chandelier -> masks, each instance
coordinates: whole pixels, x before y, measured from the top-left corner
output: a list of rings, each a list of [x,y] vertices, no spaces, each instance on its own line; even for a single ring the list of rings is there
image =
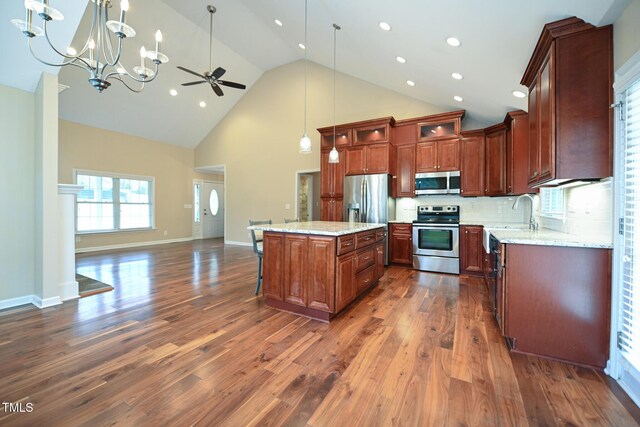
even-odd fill
[[[11,21],[28,39],[28,47],[34,58],[46,65],[59,67],[68,66],[75,66],[85,70],[90,74],[89,83],[100,92],[111,86],[110,79],[119,80],[130,90],[134,92],[139,92],[143,90],[144,84],[152,81],[157,77],[159,65],[168,62],[168,57],[159,51],[162,40],[162,34],[159,29],[155,35],[155,50],[147,51],[143,45],[140,49],[140,64],[132,68],[132,72],[128,71],[121,61],[122,47],[124,39],[133,37],[137,34],[134,29],[125,23],[126,14],[129,8],[129,0],[121,0],[119,20],[109,20],[109,13],[112,3],[108,0],[93,0],[93,14],[91,24],[91,29],[83,48],[78,52],[70,47],[64,51],[53,46],[48,33],[48,22],[63,20],[63,15],[57,10],[49,6],[49,0],[24,0],[26,12],[25,20],[15,19]],[[39,36],[44,36],[52,50],[62,58],[61,63],[52,63],[39,58],[34,51],[32,44],[32,39]],[[35,26],[32,19],[35,12],[42,20],[42,27]],[[139,88],[134,88],[128,84],[125,78],[142,84]],[[155,65],[154,69],[147,68],[147,58]]]

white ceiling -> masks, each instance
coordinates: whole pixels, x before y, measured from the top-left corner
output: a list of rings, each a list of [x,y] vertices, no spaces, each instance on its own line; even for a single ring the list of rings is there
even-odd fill
[[[526,100],[513,98],[512,90],[523,89],[519,83],[544,23],[575,15],[597,26],[612,23],[631,0],[483,0],[450,0],[443,2],[416,0],[308,0],[308,60],[332,68],[333,22],[339,24],[336,67],[339,71],[446,109],[467,109],[467,115],[477,122],[493,123],[501,121],[507,111],[518,108],[526,109]],[[60,73],[60,82],[71,87],[60,95],[60,115],[64,119],[187,147],[195,147],[230,110],[246,91],[223,87],[226,96],[218,97],[205,85],[184,88],[179,83],[196,80],[175,68],[177,64],[203,73],[209,67],[209,15],[205,7],[212,3],[218,10],[214,17],[213,63],[228,70],[223,79],[244,83],[249,88],[267,70],[303,58],[305,53],[297,45],[304,37],[304,0],[131,0],[127,21],[139,34],[124,42],[129,64],[137,64],[140,45],[152,46],[154,32],[160,27],[164,35],[163,50],[170,58],[170,62],[162,66],[158,78],[139,94],[130,92],[116,82],[100,95],[87,82],[87,76],[82,70],[66,67]],[[0,68],[0,83],[33,90],[35,86],[23,70],[34,70],[34,60],[29,57],[20,32],[3,24],[0,29],[0,47],[9,49],[11,63],[4,58]],[[22,15],[21,1],[9,7],[2,1],[1,23]],[[51,5],[60,9],[68,17],[73,9],[77,13],[79,0],[51,0]],[[91,15],[86,12],[73,45],[80,48]],[[450,47],[444,42],[448,36],[457,36],[463,44],[457,48]],[[384,33],[378,26],[380,20],[390,23],[393,30]],[[73,19],[54,24],[63,30],[73,26]],[[464,80],[451,79],[451,72],[462,73]],[[395,60],[396,55],[404,56],[408,62],[402,65]],[[171,87],[179,91],[177,98],[169,95]],[[454,94],[464,97],[462,104],[453,100]],[[276,27],[273,18],[279,18],[285,25]],[[112,16],[119,11],[119,2],[115,1]],[[405,84],[408,79],[417,82],[414,88]],[[207,103],[206,109],[198,106],[200,99]]]

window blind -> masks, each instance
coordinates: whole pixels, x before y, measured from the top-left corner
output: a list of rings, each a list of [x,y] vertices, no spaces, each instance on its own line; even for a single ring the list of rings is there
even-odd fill
[[[637,225],[640,225],[640,81],[638,81],[624,93],[624,120],[623,183],[623,246],[622,275],[621,328],[619,336],[619,342],[623,355],[636,369],[640,370],[640,236],[636,231]]]

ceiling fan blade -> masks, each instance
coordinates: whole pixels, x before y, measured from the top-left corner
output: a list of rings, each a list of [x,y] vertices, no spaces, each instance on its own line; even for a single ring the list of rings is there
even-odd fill
[[[234,88],[241,89],[246,89],[246,85],[234,82],[221,80],[217,80],[217,83],[222,85]]]
[[[204,79],[206,79],[206,77],[198,73],[183,67],[179,66],[176,67],[181,70],[189,73],[195,75]]]
[[[224,68],[220,67],[219,67],[215,69],[211,74],[212,77],[217,80],[219,78],[226,73],[226,70]]]
[[[214,92],[219,96],[224,96],[224,94],[221,88],[215,83],[211,83],[211,86]]]
[[[193,82],[183,83],[182,86],[189,86],[201,84],[206,83],[205,79],[200,81],[197,81]]]

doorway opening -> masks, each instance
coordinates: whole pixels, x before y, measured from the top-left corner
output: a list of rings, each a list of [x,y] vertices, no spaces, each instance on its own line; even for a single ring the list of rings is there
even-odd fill
[[[201,178],[193,180],[193,187],[192,191],[193,203],[192,232],[194,239],[224,238],[225,234],[226,198],[224,177],[224,166],[218,166],[209,168],[199,168],[196,172],[206,172]]]
[[[301,221],[315,221],[320,220],[321,216],[320,195],[320,187],[321,179],[319,171],[298,171],[296,174],[296,217]]]

